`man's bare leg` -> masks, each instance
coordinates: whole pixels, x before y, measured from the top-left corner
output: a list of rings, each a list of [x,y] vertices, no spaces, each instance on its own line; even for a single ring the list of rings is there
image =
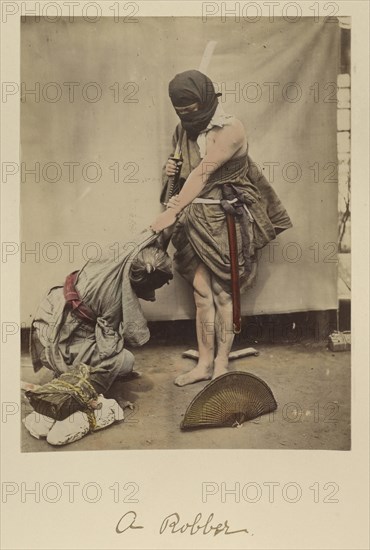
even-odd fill
[[[219,284],[213,276],[211,282],[216,311],[216,321],[215,326],[217,345],[217,354],[214,363],[214,368],[213,379],[227,372],[228,372],[229,356],[234,339],[233,326],[233,308],[231,295],[224,291],[220,284]]]
[[[179,376],[175,380],[175,385],[182,386],[202,380],[208,380],[212,378],[215,347],[215,308],[213,298],[211,283],[211,273],[204,264],[200,264],[195,274],[193,283],[194,289],[194,296],[196,308],[196,329],[199,353],[199,357],[197,365],[189,372]]]

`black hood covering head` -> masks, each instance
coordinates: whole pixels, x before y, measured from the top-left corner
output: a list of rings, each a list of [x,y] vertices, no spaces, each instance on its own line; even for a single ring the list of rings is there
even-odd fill
[[[191,113],[178,115],[181,120],[182,126],[191,140],[196,140],[200,132],[206,128],[211,120],[216,110],[218,103],[218,97],[222,94],[216,94],[212,81],[205,75],[197,70],[190,70],[177,74],[169,84],[169,96],[174,107],[185,107],[196,102],[200,104],[199,110]]]

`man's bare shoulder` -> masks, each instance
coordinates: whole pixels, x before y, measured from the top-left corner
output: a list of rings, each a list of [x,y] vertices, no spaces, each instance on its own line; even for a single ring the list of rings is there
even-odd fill
[[[245,129],[243,123],[238,118],[234,116],[230,116],[230,118],[228,118],[228,126],[232,126],[231,127],[239,130],[245,132]]]
[[[216,136],[216,135],[221,137],[228,136],[233,136],[237,139],[241,139],[245,138],[246,132],[243,124],[237,117],[232,116],[228,118],[227,123],[220,127],[216,126],[212,128],[211,133]]]
[[[208,141],[212,143],[216,146],[228,142],[232,145],[234,150],[237,150],[246,146],[247,140],[245,129],[243,124],[240,120],[233,116],[228,119],[228,123],[221,127],[214,127],[209,133],[209,137]]]

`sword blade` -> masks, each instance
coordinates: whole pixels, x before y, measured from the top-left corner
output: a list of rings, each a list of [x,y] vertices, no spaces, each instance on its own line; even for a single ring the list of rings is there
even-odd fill
[[[206,46],[199,66],[199,71],[203,73],[206,73],[211,59],[215,49],[217,42],[218,41],[209,41]]]

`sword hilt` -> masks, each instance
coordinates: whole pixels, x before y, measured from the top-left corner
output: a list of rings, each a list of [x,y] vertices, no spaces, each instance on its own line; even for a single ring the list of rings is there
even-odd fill
[[[166,205],[173,195],[174,196],[180,192],[180,183],[181,168],[183,161],[181,148],[184,130],[181,126],[178,139],[174,153],[169,158],[175,161],[177,169],[176,175],[168,177],[166,192],[162,204]]]
[[[165,206],[172,197],[180,192],[180,185],[179,183],[181,171],[182,159],[177,159],[172,156],[168,157],[176,162],[177,170],[176,174],[172,176],[168,177],[168,180],[166,192],[163,203]]]

